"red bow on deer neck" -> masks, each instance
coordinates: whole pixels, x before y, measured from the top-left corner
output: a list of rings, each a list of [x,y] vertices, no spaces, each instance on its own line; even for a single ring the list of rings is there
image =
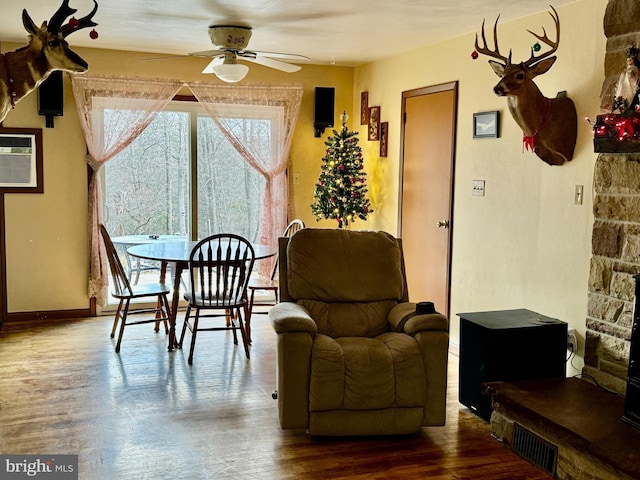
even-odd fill
[[[535,138],[532,134],[532,136],[523,136],[523,145],[525,150],[528,151],[534,151],[534,142]]]
[[[523,135],[523,145],[525,150],[530,151],[534,151],[535,138],[539,133],[545,125],[548,119],[551,109],[551,100],[547,98],[547,108],[543,119],[541,123],[537,129],[529,136]]]

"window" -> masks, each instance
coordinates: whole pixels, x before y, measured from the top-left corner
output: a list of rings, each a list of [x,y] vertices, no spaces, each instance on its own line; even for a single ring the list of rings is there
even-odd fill
[[[132,144],[106,164],[104,170],[104,190],[105,222],[112,236],[144,234],[149,235],[169,234],[200,238],[216,233],[236,233],[255,242],[259,227],[260,212],[266,182],[263,176],[247,164],[210,117],[195,102],[171,102]],[[225,111],[225,122],[243,130],[242,134],[260,139],[260,144],[267,154],[273,149],[272,143],[274,123],[270,115],[265,115],[264,107],[250,107],[230,104]],[[121,113],[104,109],[104,116]]]

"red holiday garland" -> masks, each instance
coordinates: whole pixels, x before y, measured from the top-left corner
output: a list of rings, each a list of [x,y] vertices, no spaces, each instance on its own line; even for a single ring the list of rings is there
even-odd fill
[[[631,114],[616,114],[612,113],[598,116],[593,128],[594,139],[607,139],[605,138],[615,139],[619,142],[632,143],[637,143],[640,139],[640,115],[635,112]]]

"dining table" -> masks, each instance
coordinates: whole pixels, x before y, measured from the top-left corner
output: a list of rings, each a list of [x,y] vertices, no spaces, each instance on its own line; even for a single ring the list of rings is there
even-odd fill
[[[169,241],[161,241],[134,245],[127,248],[127,253],[132,256],[141,259],[157,261],[161,262],[160,282],[164,283],[166,279],[167,264],[173,264],[173,289],[169,317],[170,322],[168,351],[172,351],[177,345],[175,329],[177,316],[180,300],[180,289],[182,273],[188,268],[190,253],[199,241],[175,240]],[[252,243],[255,260],[262,260],[276,255],[276,247],[269,246],[264,244]]]
[[[132,235],[127,235],[112,237],[111,240],[114,245],[119,244],[130,246],[150,243],[173,242],[187,241],[187,237],[185,235],[161,234],[153,235],[155,234],[134,234]]]
[[[129,247],[142,244],[179,241],[187,241],[186,235],[170,234],[131,234],[129,235],[117,236],[111,238],[112,242],[118,251],[123,253],[127,263],[129,280],[133,281],[133,274],[136,273],[136,278],[134,283],[137,284],[141,271],[157,270],[157,266],[143,265],[140,258],[131,258],[127,251]]]

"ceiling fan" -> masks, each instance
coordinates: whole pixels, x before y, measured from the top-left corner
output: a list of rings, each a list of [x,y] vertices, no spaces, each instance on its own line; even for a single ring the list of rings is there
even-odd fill
[[[289,73],[295,72],[301,69],[300,65],[295,65],[274,59],[277,58],[286,59],[299,62],[304,61],[310,61],[308,57],[302,55],[271,52],[264,52],[245,50],[248,45],[252,32],[251,27],[227,25],[211,25],[208,30],[209,35],[216,49],[206,51],[192,52],[190,56],[214,58],[201,72],[207,74],[212,73],[225,82],[233,83],[242,80],[248,72],[248,66],[237,62],[239,58],[246,61],[255,63]]]

